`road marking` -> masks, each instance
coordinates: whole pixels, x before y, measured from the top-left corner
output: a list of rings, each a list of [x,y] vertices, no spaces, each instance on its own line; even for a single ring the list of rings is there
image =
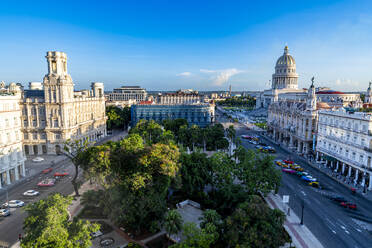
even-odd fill
[[[363,231],[357,228],[355,229],[359,232],[361,232]]]
[[[303,191],[300,192],[305,196],[306,196],[306,193]]]
[[[343,226],[339,226],[344,230],[345,230],[345,227]]]
[[[333,233],[336,234],[336,231],[332,230]]]
[[[350,234],[349,231],[345,230],[346,233],[349,234]]]

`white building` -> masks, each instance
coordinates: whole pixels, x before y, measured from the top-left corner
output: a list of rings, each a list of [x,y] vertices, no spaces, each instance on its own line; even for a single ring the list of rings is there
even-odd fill
[[[190,89],[188,90],[180,90],[174,93],[159,94],[157,97],[157,103],[160,104],[196,104],[201,102],[201,97],[198,93],[197,91],[194,91]]]
[[[21,109],[19,103],[21,99],[21,87],[12,82],[7,88],[3,82],[0,82],[0,189],[4,185],[10,184],[17,180],[21,177],[25,175],[25,170],[24,163],[25,159],[23,151],[21,125]]]
[[[353,112],[348,112],[343,108],[336,110],[323,110],[319,111],[319,115],[318,130],[316,150],[317,154],[316,156],[317,160],[323,160],[334,169],[346,176],[352,178],[354,182],[367,187],[372,191],[372,166],[371,162],[372,152],[372,117],[371,113]]]
[[[109,92],[106,96],[107,102],[106,104],[108,105],[123,106],[121,107],[128,106],[138,103],[147,99],[147,93],[145,89],[140,87],[141,86],[121,86],[123,87],[113,89],[113,92]]]

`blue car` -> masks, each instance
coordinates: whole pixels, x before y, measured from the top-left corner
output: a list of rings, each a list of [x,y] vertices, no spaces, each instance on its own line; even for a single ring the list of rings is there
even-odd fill
[[[301,176],[301,179],[307,182],[313,182],[317,181],[316,178],[314,178],[310,176]]]

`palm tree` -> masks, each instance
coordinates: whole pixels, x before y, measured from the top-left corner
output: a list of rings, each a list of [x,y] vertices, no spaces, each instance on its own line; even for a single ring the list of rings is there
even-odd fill
[[[168,234],[170,236],[174,234],[176,235],[177,234],[181,231],[183,222],[182,216],[180,214],[177,210],[171,210],[166,213],[166,214],[163,226],[166,231]]]

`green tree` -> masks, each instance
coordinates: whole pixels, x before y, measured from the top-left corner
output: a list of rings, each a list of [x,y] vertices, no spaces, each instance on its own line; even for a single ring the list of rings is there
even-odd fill
[[[221,215],[218,214],[216,210],[212,209],[207,209],[202,213],[202,217],[199,218],[199,220],[201,220],[200,226],[201,228],[205,228],[207,225],[209,223],[217,227],[221,225],[222,221],[222,219]]]
[[[224,230],[225,230],[223,239],[226,243],[226,247],[270,247],[274,248],[283,246],[285,243],[290,241],[283,228],[283,224],[285,219],[285,215],[281,211],[276,209],[272,210],[264,203],[260,197],[255,195],[250,197],[249,201],[243,203],[236,209],[232,215],[226,218],[224,226]]]
[[[131,115],[129,107],[120,108],[116,106],[108,106],[106,109],[107,123],[106,121],[107,127],[108,129],[112,129],[114,128],[119,129],[124,128],[126,129],[131,119]]]
[[[174,136],[171,131],[167,130],[164,129],[161,125],[157,123],[153,120],[148,121],[146,120],[140,120],[135,127],[130,130],[130,134],[138,134],[144,139],[147,144],[153,144],[161,142],[162,143],[168,143],[174,140]]]
[[[183,235],[185,236],[185,240],[177,244],[170,246],[172,248],[210,248],[213,243],[217,239],[215,235],[215,234],[207,232],[206,230],[198,228],[195,223],[185,223],[183,227]]]
[[[181,215],[180,214],[177,210],[171,210],[166,213],[164,221],[163,226],[166,232],[170,235],[175,235],[179,233],[181,231],[182,227],[183,220]]]
[[[24,227],[25,235],[21,242],[21,247],[26,248],[37,247],[50,248],[64,248],[66,247],[87,248],[92,246],[90,234],[91,233],[99,230],[99,225],[76,219],[69,221],[69,214],[67,209],[73,199],[70,197],[65,197],[59,194],[48,195],[47,198],[26,206],[25,209],[28,214],[24,222]]]
[[[84,139],[72,140],[70,139],[65,142],[63,153],[69,158],[70,158],[75,168],[75,173],[71,181],[73,185],[76,197],[77,196],[79,196],[79,186],[77,180],[79,173],[79,169],[80,167],[84,168],[88,165],[91,154],[88,150],[89,146],[93,144],[91,141],[90,143],[88,139]]]

